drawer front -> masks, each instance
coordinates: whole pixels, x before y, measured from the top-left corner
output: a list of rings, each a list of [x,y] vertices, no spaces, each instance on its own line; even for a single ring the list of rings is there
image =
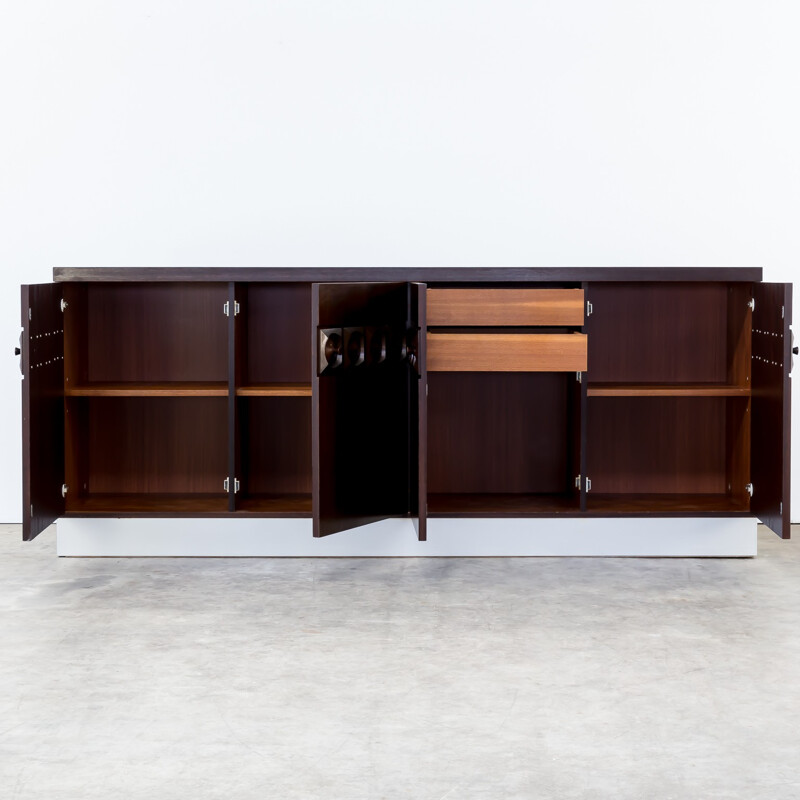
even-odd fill
[[[432,326],[582,326],[584,321],[584,293],[582,289],[436,289],[427,290],[427,325]]]
[[[585,371],[587,367],[587,335],[578,333],[559,334],[451,333],[427,333],[427,371],[484,372],[538,372]]]

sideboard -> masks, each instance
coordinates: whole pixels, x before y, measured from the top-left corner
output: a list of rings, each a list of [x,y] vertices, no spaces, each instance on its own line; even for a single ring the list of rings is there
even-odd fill
[[[276,521],[295,520],[313,541],[388,518],[412,520],[415,554],[423,554],[439,520],[447,520],[452,541],[499,536],[512,527],[518,540],[569,519],[571,524],[656,525],[661,538],[723,520],[760,520],[781,537],[789,538],[790,456],[791,284],[764,283],[759,268],[420,268],[394,269],[165,268],[56,268],[53,283],[22,286],[23,539],[31,540],[56,520],[89,520],[101,538],[113,519],[185,525],[246,519],[252,536]],[[231,555],[223,542],[213,553]]]

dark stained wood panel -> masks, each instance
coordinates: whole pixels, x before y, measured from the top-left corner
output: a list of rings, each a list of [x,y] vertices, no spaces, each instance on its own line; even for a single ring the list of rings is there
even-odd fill
[[[588,498],[588,513],[596,515],[614,515],[653,516],[678,515],[688,516],[719,515],[739,515],[748,513],[748,503],[729,494],[695,494],[691,493],[679,494],[598,494],[592,491]]]
[[[428,495],[428,514],[432,517],[514,517],[574,515],[580,511],[576,498],[569,494],[522,494],[504,493],[490,494],[438,493]]]
[[[306,494],[279,494],[247,495],[238,500],[237,513],[248,516],[275,517],[298,517],[307,518],[312,516],[312,498],[310,493]]]
[[[246,287],[247,303],[246,313],[247,359],[244,379],[245,385],[260,384],[308,384],[310,394],[311,356],[308,346],[308,332],[311,322],[311,288],[309,284],[289,283],[285,284],[252,284]]]
[[[596,494],[726,494],[726,412],[728,399],[715,397],[678,398],[670,397],[624,398],[594,397],[588,401],[588,418],[587,473],[592,482],[592,495]]]
[[[495,289],[427,289],[427,325],[432,326],[582,326],[584,318],[584,297],[582,289],[517,289],[513,288]]]
[[[427,317],[426,302],[427,292],[425,284],[410,283],[408,288],[409,292],[409,329],[418,330],[416,353],[416,362],[409,371],[409,397],[408,401],[409,415],[408,445],[409,449],[409,494],[408,507],[419,541],[425,541],[427,536],[427,353],[425,321]]]
[[[223,398],[191,397],[148,398],[121,397],[117,398],[86,398],[80,402],[89,403],[87,432],[85,445],[88,449],[88,476],[85,494],[213,494],[222,491],[222,484],[228,473],[228,444],[227,400]]]
[[[255,397],[240,400],[238,405],[242,453],[241,491],[243,498],[256,495],[311,495],[311,399],[291,397]],[[236,507],[244,507],[240,501]]]
[[[96,494],[69,498],[65,516],[157,516],[166,515],[199,517],[208,516],[229,516],[227,495],[222,493],[212,494],[125,494]]]
[[[486,333],[429,333],[427,335],[427,368],[429,372],[562,372],[587,370],[587,337],[581,333],[553,334]]]
[[[722,283],[616,284],[590,284],[588,298],[592,305],[592,314],[587,318],[589,377],[592,383],[634,383],[653,384],[728,383],[728,286]]]
[[[62,486],[65,481],[65,428],[63,390],[64,384],[64,323],[61,309],[62,287],[54,284],[21,286],[21,325],[22,417],[23,541],[32,540],[60,516],[64,509]]]
[[[567,479],[568,440],[568,380],[574,380],[574,375],[547,373],[432,373],[428,372],[428,492],[432,494],[566,494],[570,488]]]
[[[263,267],[56,267],[53,271],[55,281],[93,282],[98,281],[193,282],[202,281],[277,282],[403,282],[416,281],[429,283],[515,283],[605,281],[657,281],[661,282],[722,281],[761,281],[763,270],[759,267],[499,267],[440,268],[418,267],[381,268],[285,268]]]
[[[87,323],[86,382],[129,382],[159,383],[180,381],[195,382],[228,381],[228,319],[222,310],[228,297],[228,285],[224,283],[168,284],[100,284],[89,284],[86,302]]]
[[[390,333],[386,361],[349,367],[345,364],[337,370],[319,376],[313,368],[312,387],[312,481],[314,536],[324,536],[388,517],[408,515],[411,452],[409,438],[411,368],[400,347],[409,321],[409,286],[405,284],[314,284],[313,292],[310,346],[316,368],[318,329],[383,327]]]
[[[752,317],[753,331],[752,335],[751,470],[753,489],[751,509],[759,519],[782,538],[790,539],[791,459],[791,348],[792,284],[759,284],[754,287],[755,308]]]

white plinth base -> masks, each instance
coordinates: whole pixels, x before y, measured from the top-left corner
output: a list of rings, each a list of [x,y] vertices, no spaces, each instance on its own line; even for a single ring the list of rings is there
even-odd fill
[[[311,519],[107,518],[65,518],[57,523],[57,551],[59,556],[334,557],[396,556],[594,556],[753,557],[757,551],[757,521],[753,518],[537,518],[469,519],[437,518],[428,520],[428,542],[418,542],[410,519],[390,519],[320,539],[312,539]]]

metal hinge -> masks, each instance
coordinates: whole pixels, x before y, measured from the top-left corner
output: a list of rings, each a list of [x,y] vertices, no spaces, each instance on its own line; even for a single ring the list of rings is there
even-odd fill
[[[585,487],[587,492],[591,491],[591,479],[587,477],[585,479]]]
[[[228,477],[226,477],[223,482],[224,491],[229,493],[230,489],[230,482]],[[236,478],[234,478],[234,493],[238,493],[240,489],[240,481]]]
[[[28,311],[28,318],[30,322],[32,319],[32,310],[29,306]]]
[[[62,298],[61,297],[60,304],[60,308],[63,314],[65,311],[68,306],[68,303]]]
[[[783,511],[783,507],[782,500],[779,504],[779,515],[781,515],[782,517]]]
[[[223,308],[225,316],[230,316],[230,306],[229,301],[225,301]],[[240,313],[240,305],[238,301],[234,301],[234,317]]]
[[[577,382],[581,383],[582,381],[582,373],[581,371],[577,371],[576,374],[576,378]]]
[[[747,302],[747,307],[751,309],[753,312],[755,309],[755,300],[756,299],[752,298]]]
[[[748,482],[745,486],[745,491],[750,495],[748,496],[752,497],[754,492],[753,484]]]
[[[593,312],[593,306],[591,302],[592,301],[587,300],[586,303],[586,316],[589,317]]]
[[[67,484],[62,484],[61,493],[63,498],[64,497],[65,498],[68,492],[68,488]]]
[[[575,488],[580,489],[581,487],[581,481],[582,475],[575,476]],[[591,480],[586,476],[585,481],[586,490],[587,492],[591,490]]]

